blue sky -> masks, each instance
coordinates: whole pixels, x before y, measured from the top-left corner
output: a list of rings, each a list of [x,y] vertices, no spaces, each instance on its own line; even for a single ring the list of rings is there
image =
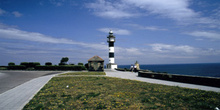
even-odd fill
[[[1,0],[0,5],[0,65],[7,65],[9,61],[18,64],[21,62],[40,62],[43,66],[45,62],[51,62],[54,64],[58,64],[62,57],[69,57],[69,62],[77,64],[79,62],[86,63],[88,59],[96,55],[102,57],[108,64],[108,51],[107,36],[110,28],[116,37],[115,48],[115,57],[116,63],[120,65],[125,64],[133,64],[136,60],[141,64],[169,64],[192,63],[220,63],[220,0],[116,0],[29,0]]]

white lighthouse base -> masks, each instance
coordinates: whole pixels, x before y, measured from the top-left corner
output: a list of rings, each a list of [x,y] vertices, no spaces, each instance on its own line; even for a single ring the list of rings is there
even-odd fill
[[[117,69],[117,64],[116,64],[111,63],[107,64],[107,69],[114,69],[112,70]]]

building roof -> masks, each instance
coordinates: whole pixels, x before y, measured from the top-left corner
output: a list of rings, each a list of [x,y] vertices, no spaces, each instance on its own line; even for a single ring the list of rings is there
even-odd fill
[[[103,59],[98,56],[94,56],[87,61],[105,61]]]

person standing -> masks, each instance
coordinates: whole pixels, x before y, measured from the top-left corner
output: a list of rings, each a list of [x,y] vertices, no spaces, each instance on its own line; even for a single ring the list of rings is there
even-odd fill
[[[130,68],[130,72],[133,72],[134,68],[133,63]]]
[[[137,67],[138,66],[134,65],[134,70],[135,74],[137,71]]]

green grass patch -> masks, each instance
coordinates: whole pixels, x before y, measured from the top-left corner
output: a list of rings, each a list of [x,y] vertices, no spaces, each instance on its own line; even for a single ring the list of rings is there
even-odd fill
[[[7,70],[7,67],[0,67],[0,70]]]
[[[106,73],[104,72],[68,72],[70,73],[60,74],[63,75],[106,75]]]
[[[129,109],[133,110],[140,109],[200,109],[213,109],[216,107],[220,107],[220,93],[191,89],[182,88],[178,87],[153,84],[137,81],[122,79],[106,77],[53,77],[34,97],[22,110],[43,109],[47,110],[50,109],[58,109],[56,110],[66,109],[70,110],[71,109]]]

